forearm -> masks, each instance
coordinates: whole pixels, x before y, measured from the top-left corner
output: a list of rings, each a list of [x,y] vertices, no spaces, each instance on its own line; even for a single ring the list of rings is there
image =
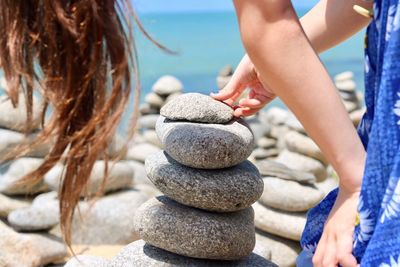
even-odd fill
[[[320,53],[344,41],[366,26],[371,20],[353,11],[353,5],[359,5],[368,9],[372,8],[372,2],[368,2],[360,0],[321,0],[316,6],[300,19],[301,24],[310,42],[316,52]]]
[[[352,190],[360,187],[364,164],[365,154],[362,144],[352,124],[337,92],[328,74],[306,38],[289,0],[254,0],[250,1],[236,0],[235,4],[243,41],[248,54],[259,73],[261,81],[283,100],[288,107],[294,112],[309,134],[319,146],[324,154],[341,177],[343,186]]]

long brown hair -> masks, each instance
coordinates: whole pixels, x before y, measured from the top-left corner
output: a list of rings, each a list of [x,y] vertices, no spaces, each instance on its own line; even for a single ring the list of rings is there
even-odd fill
[[[49,138],[54,138],[56,142],[40,167],[22,179],[24,181],[39,181],[58,162],[62,160],[65,165],[65,173],[60,190],[60,222],[65,242],[70,245],[71,223],[75,208],[86,185],[93,165],[100,155],[107,159],[106,149],[115,133],[129,99],[132,88],[134,88],[134,110],[130,127],[129,138],[133,135],[134,127],[138,113],[139,87],[135,44],[133,38],[132,24],[138,20],[129,1],[109,0],[0,0],[0,66],[3,68],[8,87],[8,94],[13,104],[17,106],[20,92],[25,95],[29,125],[32,119],[32,108],[34,89],[40,91],[44,103],[43,122],[48,104],[52,107],[52,115],[35,141],[28,146],[18,147],[19,155],[25,154],[32,148],[41,144]],[[139,29],[144,30],[139,22]]]

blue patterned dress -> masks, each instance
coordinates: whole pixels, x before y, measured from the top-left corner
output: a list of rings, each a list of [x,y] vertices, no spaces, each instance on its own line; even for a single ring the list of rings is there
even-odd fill
[[[367,158],[362,187],[358,208],[360,223],[355,227],[353,252],[361,266],[379,267],[400,266],[400,0],[376,0],[374,4],[374,18],[368,28],[367,33],[365,55],[365,84],[366,88],[365,97],[367,111],[358,129],[359,134],[367,151]],[[321,203],[309,212],[308,219],[301,241],[304,254],[312,255],[321,236],[324,224],[337,196],[337,189],[329,194]],[[298,262],[298,267],[303,267],[308,264]]]

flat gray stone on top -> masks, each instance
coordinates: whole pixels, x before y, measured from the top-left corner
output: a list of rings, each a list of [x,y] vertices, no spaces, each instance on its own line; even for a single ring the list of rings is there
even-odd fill
[[[281,210],[295,212],[302,212],[307,210],[313,207],[321,201],[324,196],[324,193],[316,187],[309,185],[302,185],[297,182],[282,179],[273,177],[266,177],[262,180],[264,181],[264,191],[259,201],[263,204]]]
[[[286,238],[291,240],[300,241],[301,235],[305,226],[306,222],[306,213],[294,213],[282,211],[263,205],[257,202],[252,205],[255,213],[255,224],[256,228],[266,232]]]
[[[151,199],[141,206],[137,211],[134,224],[141,238],[148,243],[152,245],[180,255],[197,258],[225,260],[234,260],[241,259],[250,255],[255,245],[254,213],[251,207],[240,211],[229,213],[213,213],[185,206],[178,203],[164,196]]]
[[[256,161],[255,164],[259,171],[262,176],[267,176],[276,177],[287,180],[291,180],[296,181],[302,183],[314,184],[316,182],[316,178],[314,174],[309,173],[300,171],[296,171],[289,168],[285,165],[272,160],[264,159],[266,160]]]
[[[194,169],[180,164],[174,160],[165,152],[159,152],[148,157],[146,161],[146,170],[149,178],[159,190],[174,200],[182,204],[206,210],[221,212],[227,212],[241,210],[250,207],[261,195],[263,191],[263,182],[256,167],[248,161],[243,162],[233,167],[219,170]]]
[[[188,93],[179,96],[170,101],[161,108],[160,114],[168,119],[173,120],[182,120],[186,121],[197,122],[221,124],[229,122],[233,117],[233,109],[225,103],[218,101],[207,95],[196,93]]]
[[[180,163],[189,167],[205,169],[219,169],[233,166],[247,159],[254,147],[254,139],[251,131],[245,123],[241,120],[234,120],[227,124],[203,124],[188,122],[183,122],[171,121],[161,116],[157,123],[156,131],[160,139],[164,146],[165,151],[173,158]]]
[[[206,259],[199,259],[182,256],[164,250],[145,243],[143,240],[139,240],[130,244],[121,250],[111,261],[109,266],[112,267],[184,267],[258,267],[275,267],[278,266],[258,255],[252,252],[248,257],[241,260],[233,261],[210,260]]]

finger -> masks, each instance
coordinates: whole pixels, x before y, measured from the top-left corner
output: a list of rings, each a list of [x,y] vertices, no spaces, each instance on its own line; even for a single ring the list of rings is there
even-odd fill
[[[242,116],[247,117],[255,114],[262,108],[255,109],[251,109],[240,107],[238,108],[234,111],[234,116],[237,117],[244,117]]]
[[[337,246],[335,237],[328,237],[327,240],[323,257],[322,263],[324,267],[336,267],[338,262],[337,257]]]
[[[321,267],[323,266],[322,263],[324,253],[326,245],[326,241],[327,239],[325,234],[323,234],[318,244],[314,255],[312,259],[313,265],[315,267]]]
[[[226,86],[219,92],[217,94],[211,93],[211,95],[214,99],[222,101],[228,101],[226,100],[232,101],[234,102],[240,95],[244,90],[246,87],[241,81],[241,77],[236,76],[238,75],[233,75],[233,76]]]
[[[358,266],[357,260],[356,259],[352,253],[353,245],[353,240],[351,232],[350,234],[338,238],[337,246],[338,252],[338,260],[342,267],[354,267]]]
[[[239,96],[240,96],[242,92],[236,92],[233,96],[225,100],[223,100],[223,102],[231,106],[235,103],[237,98],[239,98]]]

